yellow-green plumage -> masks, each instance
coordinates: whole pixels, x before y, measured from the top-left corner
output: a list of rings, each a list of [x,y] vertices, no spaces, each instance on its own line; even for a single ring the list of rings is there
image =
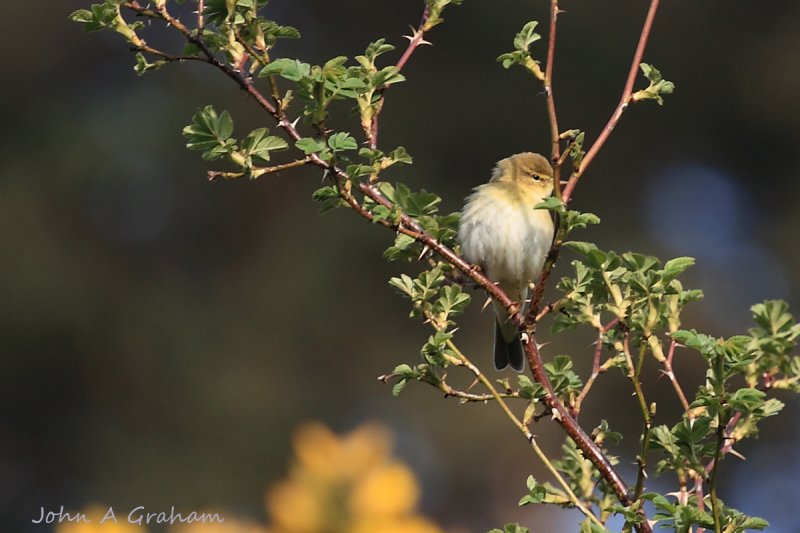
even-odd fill
[[[459,239],[465,260],[480,266],[489,278],[496,283],[514,301],[524,303],[527,297],[529,284],[537,280],[552,242],[554,227],[549,211],[533,209],[553,192],[552,168],[545,157],[532,153],[520,153],[500,161],[489,182],[477,187],[464,206],[459,227]],[[495,335],[494,358],[496,368],[501,369],[510,364],[516,370],[523,370],[524,358],[518,331],[510,322],[506,310],[498,302],[493,302],[497,325]]]

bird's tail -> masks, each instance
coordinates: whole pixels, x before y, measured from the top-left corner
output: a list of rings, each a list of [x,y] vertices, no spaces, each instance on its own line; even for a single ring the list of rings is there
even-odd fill
[[[525,357],[519,333],[515,332],[511,341],[506,341],[500,324],[497,320],[495,323],[494,348],[494,365],[496,370],[501,370],[510,365],[511,368],[519,372],[523,371]]]
[[[494,353],[494,365],[496,370],[503,370],[507,365],[517,371],[523,371],[525,358],[519,332],[509,319],[506,309],[498,302],[492,301],[495,318]],[[519,303],[524,301],[527,291],[500,286],[509,297],[516,299]]]

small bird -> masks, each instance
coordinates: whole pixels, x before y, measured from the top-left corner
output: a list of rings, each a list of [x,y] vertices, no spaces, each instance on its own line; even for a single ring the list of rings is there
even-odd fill
[[[459,227],[459,240],[464,258],[471,263],[479,265],[490,279],[513,300],[523,305],[527,297],[529,284],[538,279],[553,239],[554,226],[550,211],[534,208],[553,192],[553,170],[548,160],[540,154],[524,152],[499,161],[488,183],[478,186],[468,198],[462,212]],[[518,329],[510,322],[507,310],[498,302],[492,301],[496,322],[494,341],[494,365],[497,371],[509,366],[518,371],[523,369],[525,359]]]

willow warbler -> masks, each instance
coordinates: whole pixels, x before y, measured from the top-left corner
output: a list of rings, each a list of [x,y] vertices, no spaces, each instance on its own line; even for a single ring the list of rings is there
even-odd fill
[[[475,188],[473,194],[467,198],[460,220],[459,235],[463,257],[469,262],[479,265],[490,279],[513,300],[524,306],[530,283],[538,279],[553,238],[554,226],[549,210],[536,210],[535,206],[553,192],[553,170],[547,159],[542,155],[526,152],[499,161],[489,182]],[[494,341],[494,366],[499,370],[509,365],[518,372],[523,369],[525,359],[518,330],[510,321],[506,309],[498,302],[492,301],[496,322]]]

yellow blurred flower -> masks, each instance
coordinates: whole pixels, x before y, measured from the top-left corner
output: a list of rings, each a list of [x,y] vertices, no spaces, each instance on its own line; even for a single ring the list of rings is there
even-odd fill
[[[115,514],[117,522],[109,517],[102,523],[100,523],[106,516],[108,508],[96,505],[92,505],[81,511],[92,523],[74,522],[63,522],[57,525],[55,529],[55,533],[146,533],[147,529],[141,526],[131,524],[128,522],[124,513],[119,516]]]
[[[340,438],[320,423],[312,423],[298,428],[294,438],[295,459],[290,466],[288,478],[271,487],[266,498],[266,506],[272,522],[270,527],[226,516],[223,523],[208,523],[178,524],[170,527],[169,533],[443,533],[436,525],[416,513],[420,492],[418,483],[412,471],[392,456],[392,441],[387,429],[375,424],[367,424]],[[126,514],[117,510],[117,523],[110,519],[100,525],[109,508],[93,506],[82,511],[92,523],[65,522],[55,527],[55,533],[147,533],[148,527],[129,523]]]
[[[273,533],[441,533],[440,528],[414,513],[419,497],[419,487],[411,469],[391,457],[392,440],[384,427],[372,424],[365,425],[342,437],[338,437],[321,424],[312,423],[302,427],[296,432],[294,443],[296,461],[291,465],[288,478],[274,486],[267,494],[266,505],[273,522]]]
[[[190,525],[184,525],[170,528],[170,533],[268,533],[268,530],[263,526],[255,523],[235,520],[226,517],[224,523],[194,523]]]

